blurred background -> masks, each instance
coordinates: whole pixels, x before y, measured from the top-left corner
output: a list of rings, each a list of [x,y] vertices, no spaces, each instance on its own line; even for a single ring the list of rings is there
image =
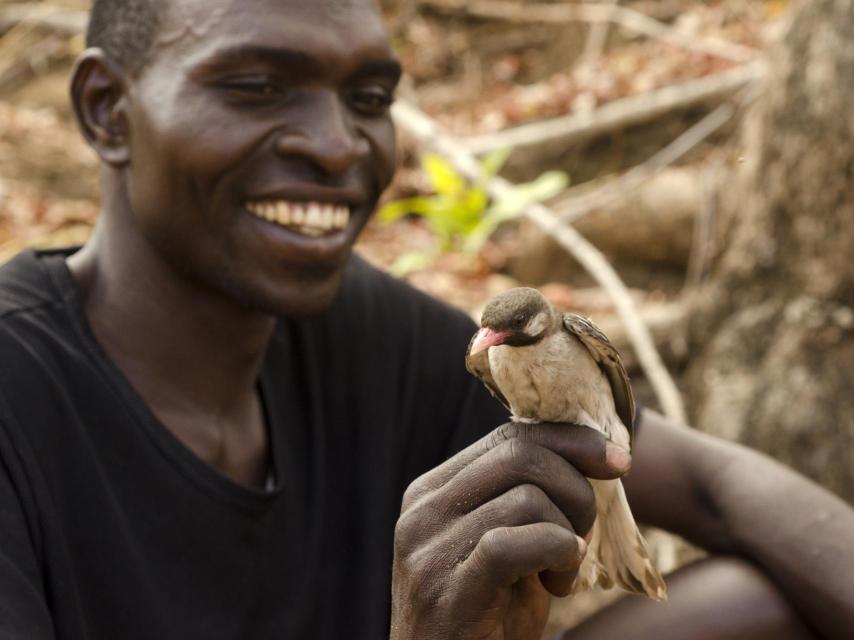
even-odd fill
[[[622,350],[640,400],[694,426],[763,450],[852,501],[854,494],[854,260],[854,0],[588,0],[382,0],[390,35],[406,69],[396,109],[402,164],[382,211],[363,236],[359,249],[369,260],[477,317],[486,299],[518,284],[538,286],[558,307],[590,316]],[[84,243],[98,210],[96,162],[73,126],[66,95],[69,69],[83,45],[87,0],[54,0],[22,3],[0,0],[0,262],[26,247]],[[694,553],[662,536],[658,545],[661,563],[671,566]],[[578,614],[555,611],[555,626]]]

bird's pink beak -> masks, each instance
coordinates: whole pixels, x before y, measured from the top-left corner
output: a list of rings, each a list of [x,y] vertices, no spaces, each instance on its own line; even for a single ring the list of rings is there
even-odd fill
[[[511,334],[509,331],[495,331],[489,328],[482,328],[476,335],[471,346],[470,355],[473,355],[490,347],[502,344]]]

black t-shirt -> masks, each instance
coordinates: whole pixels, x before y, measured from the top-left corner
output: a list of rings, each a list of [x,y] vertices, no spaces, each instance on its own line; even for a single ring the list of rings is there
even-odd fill
[[[0,638],[20,640],[249,639],[387,637],[393,532],[402,494],[409,482],[500,423],[506,414],[464,369],[463,354],[474,327],[468,318],[353,258],[336,301],[327,313],[308,321],[280,321],[268,351],[259,383],[270,432],[276,486],[267,492],[235,484],[198,459],[158,421],[93,338],[62,252],[25,252],[0,269]]]

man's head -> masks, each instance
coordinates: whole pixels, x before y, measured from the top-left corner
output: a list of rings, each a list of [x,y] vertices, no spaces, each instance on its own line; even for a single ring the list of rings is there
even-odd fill
[[[91,9],[89,25],[86,35],[86,44],[88,48],[100,48],[106,56],[124,68],[132,72],[138,71],[144,63],[157,37],[160,20],[159,9],[161,0],[95,0]]]
[[[101,43],[101,49],[89,49],[80,60],[72,84],[73,101],[83,132],[104,163],[106,215],[120,220],[124,235],[134,234],[177,276],[244,306],[277,314],[305,315],[323,309],[335,295],[348,254],[394,170],[394,133],[388,108],[400,73],[373,0],[179,0],[161,5],[159,0],[97,0],[90,30],[91,44]],[[152,26],[118,25],[119,20],[151,20]]]

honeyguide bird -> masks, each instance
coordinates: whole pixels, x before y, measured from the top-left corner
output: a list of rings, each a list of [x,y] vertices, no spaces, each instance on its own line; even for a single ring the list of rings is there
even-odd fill
[[[489,302],[482,315],[481,328],[471,340],[466,357],[466,366],[511,413],[514,421],[531,423],[552,422],[582,425],[599,431],[614,443],[630,451],[635,408],[631,387],[619,354],[603,333],[589,320],[575,314],[558,312],[539,291],[529,288],[515,288],[500,294]],[[579,591],[597,585],[607,589],[616,585],[630,592],[645,595],[657,601],[666,600],[666,588],[663,578],[651,562],[646,543],[633,518],[621,480],[590,480],[595,495],[597,512],[586,556],[579,570],[574,590]]]

